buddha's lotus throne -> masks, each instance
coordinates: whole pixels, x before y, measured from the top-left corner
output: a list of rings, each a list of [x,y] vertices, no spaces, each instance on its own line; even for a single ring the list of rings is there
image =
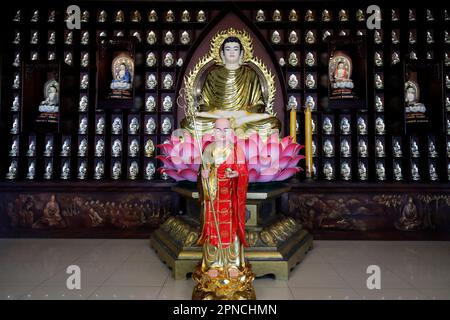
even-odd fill
[[[162,144],[158,145],[162,154],[156,157],[165,164],[159,170],[177,181],[187,180],[193,182],[197,181],[199,167],[201,162],[198,140],[202,149],[212,140],[214,126],[217,119],[228,118],[236,134],[242,144],[242,150],[249,165],[249,183],[262,183],[272,181],[284,181],[301,170],[296,164],[305,157],[299,153],[303,146],[296,143],[288,136],[280,139],[280,122],[273,111],[273,105],[275,94],[275,82],[273,76],[265,65],[258,59],[253,57],[252,43],[248,33],[231,29],[220,32],[213,38],[209,54],[202,58],[186,78],[178,100],[179,107],[184,107],[187,116],[181,121],[181,127],[187,131],[177,130]],[[192,114],[195,114],[195,129]]]
[[[273,76],[267,67],[257,58],[253,56],[253,45],[248,32],[231,29],[220,31],[212,40],[209,53],[201,59],[185,79],[185,89],[187,108],[196,114],[195,126],[198,134],[202,135],[213,131],[215,121],[220,118],[230,119],[233,129],[237,132],[241,131],[247,135],[256,132],[263,136],[267,136],[274,132],[279,132],[281,124],[273,111],[273,104],[276,90]],[[194,122],[189,116],[181,120],[181,127],[194,133]]]

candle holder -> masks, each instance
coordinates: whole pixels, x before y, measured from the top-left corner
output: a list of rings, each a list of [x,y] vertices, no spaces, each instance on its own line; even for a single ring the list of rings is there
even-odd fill
[[[305,117],[305,168],[306,178],[309,182],[313,178],[312,171],[313,162],[312,161],[313,154],[312,149],[312,129],[311,110],[309,106],[306,106],[304,111]]]

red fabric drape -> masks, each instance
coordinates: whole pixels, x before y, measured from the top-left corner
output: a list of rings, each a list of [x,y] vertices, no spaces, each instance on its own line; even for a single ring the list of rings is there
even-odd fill
[[[230,245],[237,234],[241,243],[245,246],[248,246],[245,236],[245,223],[246,201],[248,182],[248,166],[246,162],[244,153],[235,145],[227,160],[220,165],[217,172],[218,182],[217,194],[216,198],[213,202],[219,227],[223,248],[227,248]],[[205,212],[202,233],[198,243],[203,244],[207,239],[213,245],[218,246],[218,238],[211,205],[211,201],[206,200],[204,204],[205,208]],[[228,168],[239,173],[237,178],[226,178],[226,172]]]

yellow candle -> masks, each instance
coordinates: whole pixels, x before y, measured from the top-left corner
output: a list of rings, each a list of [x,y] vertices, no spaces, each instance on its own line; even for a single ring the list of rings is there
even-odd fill
[[[311,115],[311,111],[309,107],[306,107],[305,110],[305,166],[306,176],[307,178],[311,178],[312,174],[312,128]]]
[[[290,111],[290,137],[291,137],[293,142],[296,142],[296,136],[297,132],[296,127],[297,123],[296,114],[296,108],[291,108]]]

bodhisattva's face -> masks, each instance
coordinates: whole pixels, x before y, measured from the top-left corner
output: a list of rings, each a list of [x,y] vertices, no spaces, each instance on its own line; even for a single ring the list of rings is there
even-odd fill
[[[215,124],[214,133],[216,141],[220,141],[224,142],[231,137],[232,131],[229,121],[225,119],[218,119]]]
[[[223,50],[224,62],[227,64],[234,64],[239,63],[240,56],[241,52],[240,44],[236,42],[229,42],[224,45]]]

